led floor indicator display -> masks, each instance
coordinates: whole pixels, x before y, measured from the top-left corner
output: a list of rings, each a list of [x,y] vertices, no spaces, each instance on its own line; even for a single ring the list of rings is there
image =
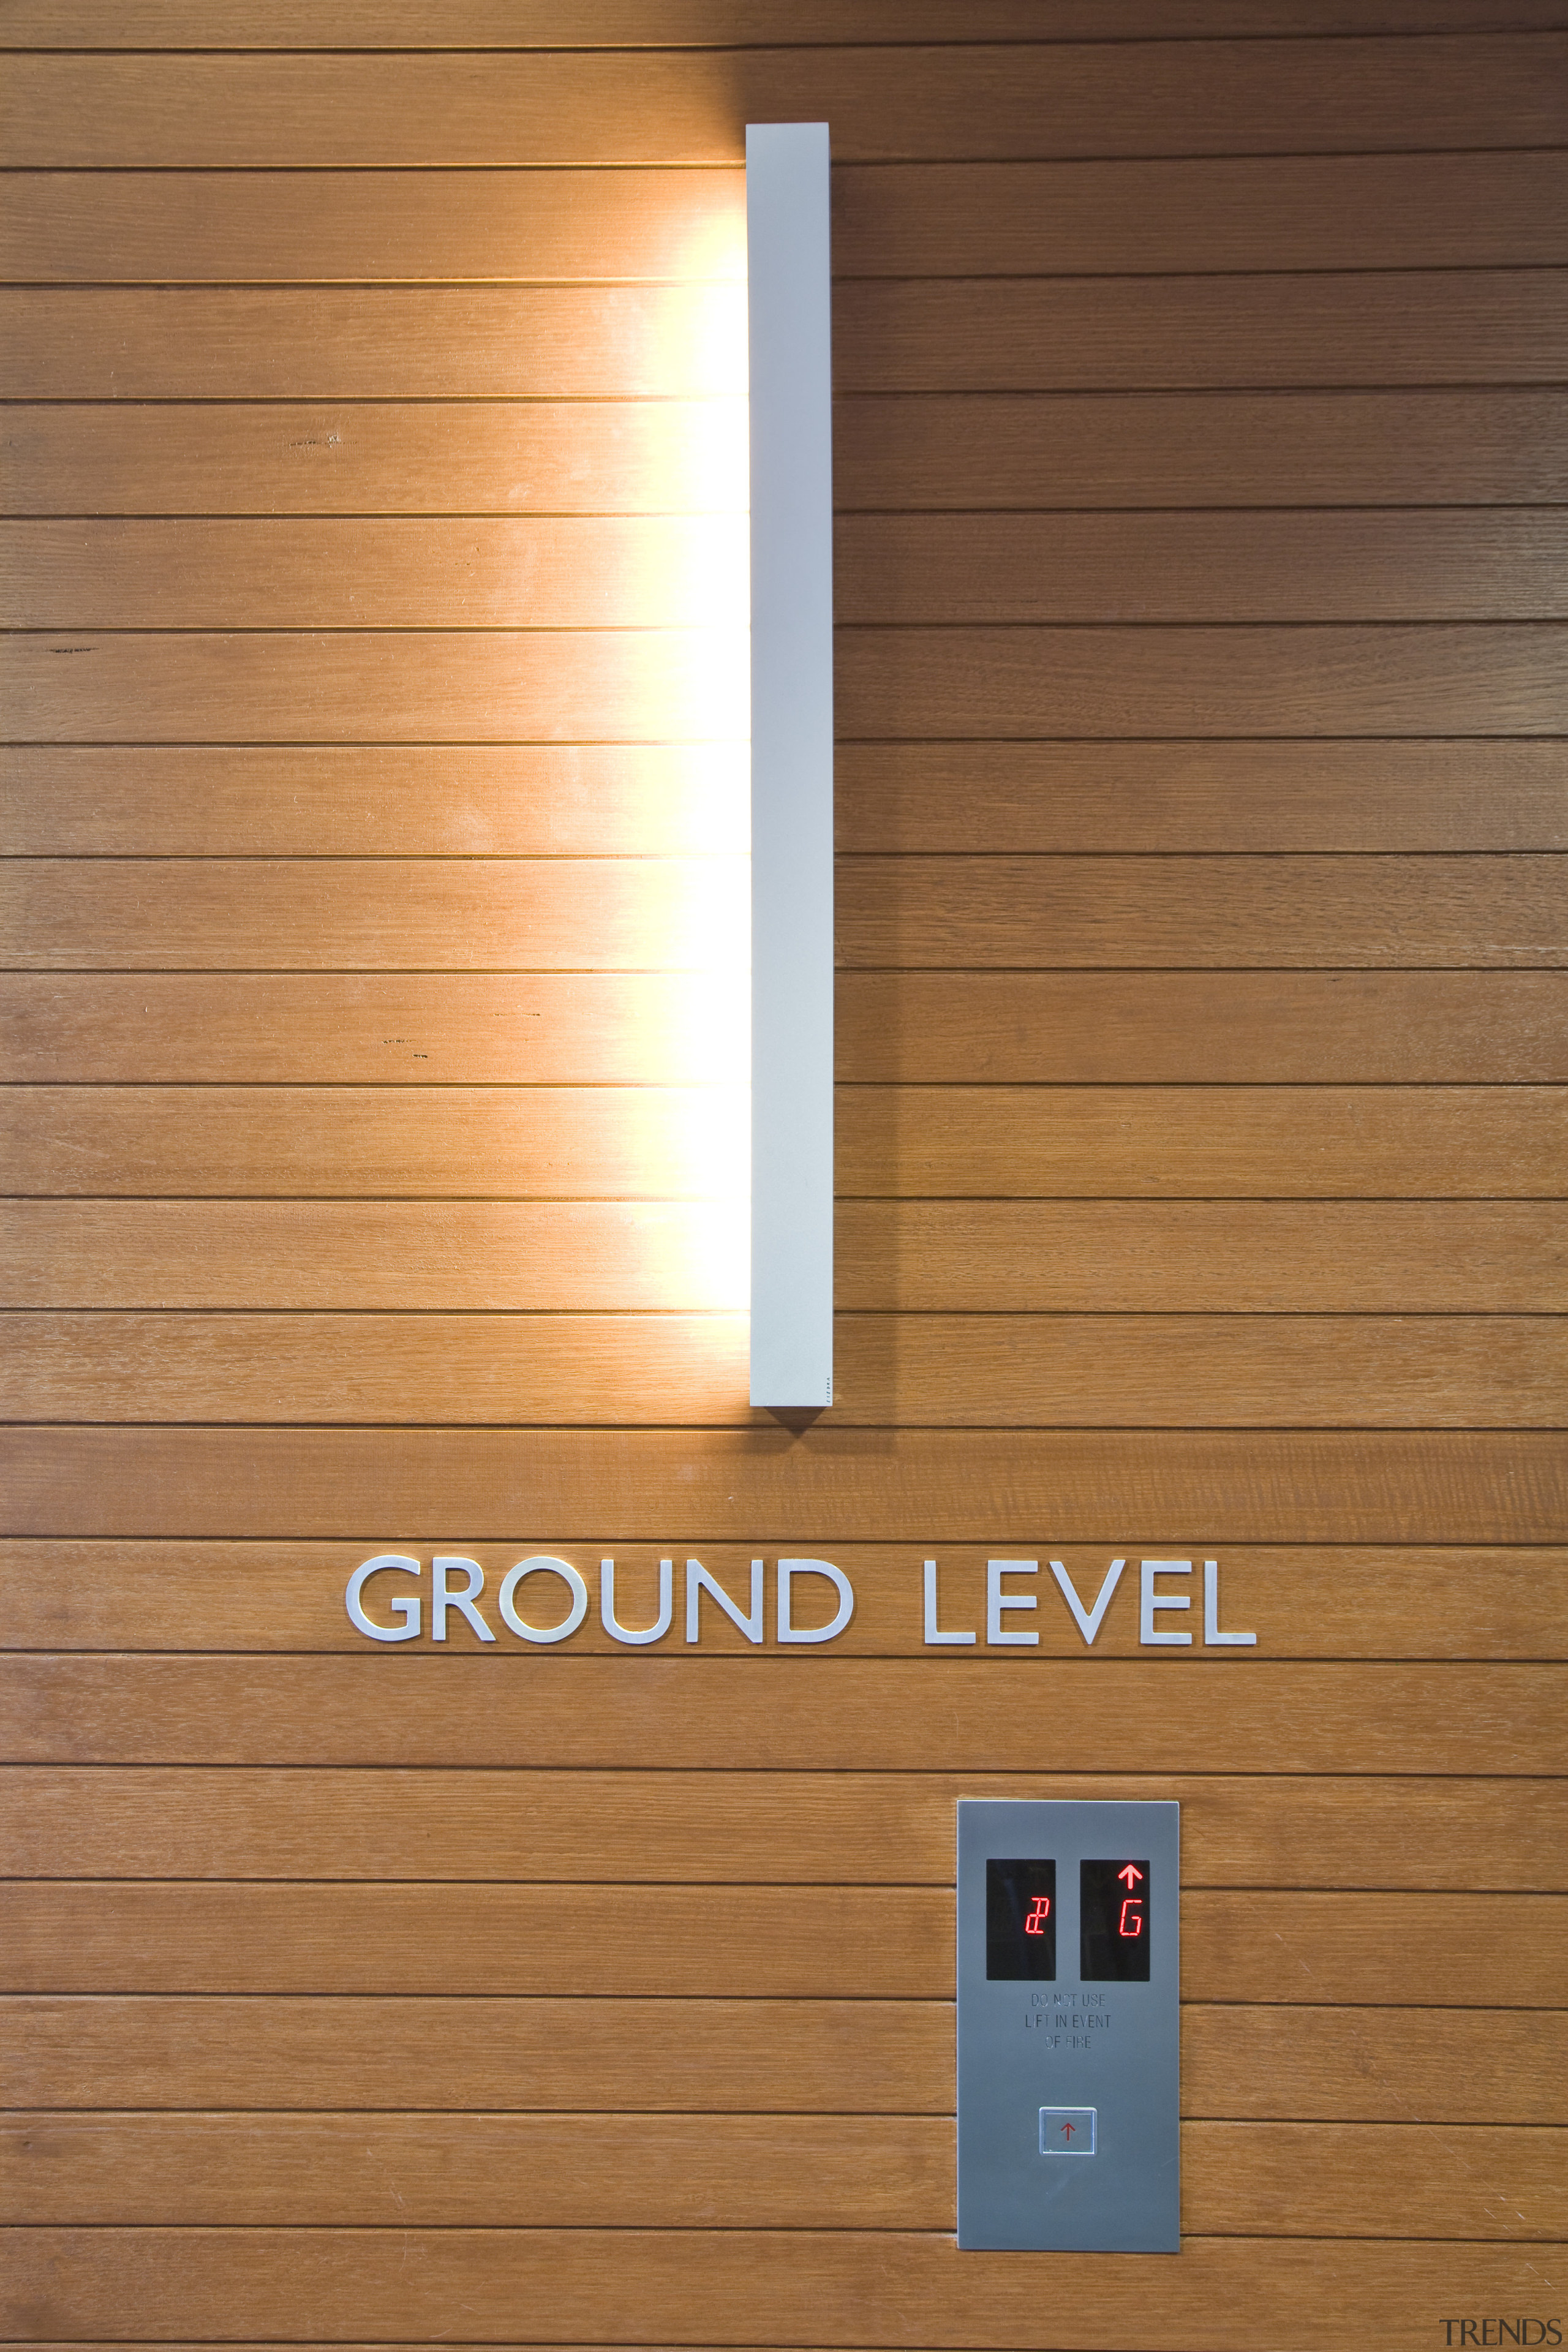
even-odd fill
[[[958,2238],[963,2249],[1179,2252],[1178,1954],[1179,1810],[1178,1805],[967,1800],[958,1805]]]

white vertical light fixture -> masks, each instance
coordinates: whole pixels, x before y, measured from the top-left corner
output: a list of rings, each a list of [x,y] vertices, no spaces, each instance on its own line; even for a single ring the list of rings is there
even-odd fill
[[[833,637],[828,125],[822,123],[750,124],[746,133],[750,391],[752,944],[751,1403],[780,1411],[820,1409],[832,1403],[833,1163]]]

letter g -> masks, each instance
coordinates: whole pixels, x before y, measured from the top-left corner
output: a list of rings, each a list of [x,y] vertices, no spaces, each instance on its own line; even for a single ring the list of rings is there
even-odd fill
[[[421,1606],[418,1595],[400,1596],[391,1601],[390,1608],[405,1621],[401,1628],[377,1624],[366,1615],[361,1597],[368,1579],[380,1572],[389,1570],[421,1575],[419,1560],[404,1555],[384,1554],[365,1561],[352,1573],[345,1591],[345,1605],[349,1618],[358,1631],[375,1641],[385,1643],[403,1642],[418,1637],[421,1622]]]

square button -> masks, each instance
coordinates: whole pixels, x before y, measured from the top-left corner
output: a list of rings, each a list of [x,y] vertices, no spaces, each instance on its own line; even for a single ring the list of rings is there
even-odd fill
[[[1042,2155],[1061,2156],[1093,2156],[1096,2151],[1096,2108],[1075,2107],[1041,2107],[1039,2111],[1039,2145]]]

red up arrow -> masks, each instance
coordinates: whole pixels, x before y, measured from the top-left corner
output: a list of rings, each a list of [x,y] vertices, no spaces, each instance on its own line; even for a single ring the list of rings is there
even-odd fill
[[[1069,2137],[1077,2127],[1070,2123],[1064,2123],[1060,2127],[1063,2136]]]
[[[1131,1890],[1138,1880],[1144,1874],[1130,1863],[1116,1874]]]

